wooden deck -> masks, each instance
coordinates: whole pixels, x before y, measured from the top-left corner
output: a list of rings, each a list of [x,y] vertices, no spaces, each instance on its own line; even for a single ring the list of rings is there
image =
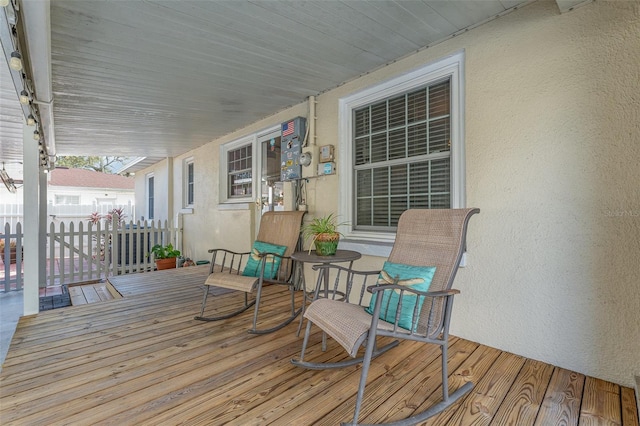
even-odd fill
[[[350,419],[360,371],[359,365],[335,371],[311,371],[291,366],[290,359],[298,356],[302,339],[296,336],[297,321],[273,334],[259,336],[246,333],[252,312],[224,321],[206,323],[192,320],[199,308],[201,292],[197,285],[205,279],[206,266],[115,277],[111,282],[124,298],[106,302],[58,309],[20,320],[0,376],[0,423],[4,425],[105,424],[300,425],[335,425]],[[476,385],[466,398],[426,424],[433,425],[505,424],[522,425],[639,425],[633,390],[452,336],[449,357],[452,389],[471,379]],[[405,341],[372,363],[361,420],[375,422],[402,418],[435,402],[439,396],[439,349]],[[326,352],[320,351],[321,334],[313,334],[308,360],[339,360],[346,355],[331,339]],[[268,287],[264,299],[273,311],[285,311],[288,301],[286,289]],[[228,307],[242,298],[235,292],[221,295],[221,306]]]

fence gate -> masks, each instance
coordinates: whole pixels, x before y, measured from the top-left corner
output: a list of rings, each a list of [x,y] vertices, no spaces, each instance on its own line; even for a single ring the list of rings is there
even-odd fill
[[[149,254],[154,244],[175,244],[177,232],[168,221],[160,222],[118,222],[95,223],[73,222],[68,224],[51,222],[46,240],[47,251],[45,283],[40,285],[52,286],[101,279],[115,275],[152,271],[155,267]],[[0,291],[22,290],[23,286],[23,239],[22,226],[18,221],[13,230],[10,223],[5,224],[4,233],[0,235],[0,253],[4,265],[0,273]]]

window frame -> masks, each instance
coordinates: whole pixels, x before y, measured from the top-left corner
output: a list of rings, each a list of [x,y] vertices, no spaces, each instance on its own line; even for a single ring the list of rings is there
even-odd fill
[[[221,208],[227,208],[236,209],[240,204],[255,203],[261,192],[261,176],[257,176],[260,171],[263,159],[262,160],[261,144],[265,138],[275,132],[281,131],[281,123],[266,127],[253,133],[224,144],[220,145],[219,196],[219,204]],[[252,147],[252,196],[248,197],[229,197],[228,190],[228,180],[229,176],[228,169],[228,152],[249,145],[250,143]]]
[[[252,134],[235,140],[220,146],[220,181],[219,191],[221,204],[229,204],[252,203],[256,192],[256,184],[255,175],[257,168],[257,159],[255,154],[256,138],[256,134]],[[252,166],[251,164],[252,193],[250,196],[240,197],[229,197],[229,174],[228,153],[232,151],[249,145],[252,145]]]
[[[355,200],[353,153],[353,110],[422,87],[446,78],[450,78],[451,115],[451,200],[452,208],[460,208],[466,205],[465,183],[464,86],[464,50],[394,78],[339,99],[339,121],[338,125],[339,157],[339,185],[340,193],[338,215],[348,223],[341,226],[340,230],[345,237],[341,247],[358,250],[366,254],[387,256],[395,239],[395,232],[354,230],[352,220],[354,216]],[[380,243],[378,248],[370,245]]]
[[[154,220],[155,206],[155,177],[153,173],[145,175],[145,194],[146,208],[147,220]],[[153,179],[153,185],[151,188],[150,183]]]
[[[183,208],[192,208],[194,204],[195,196],[195,172],[194,157],[188,157],[183,162]],[[190,175],[189,170],[191,166],[192,170],[191,176],[192,180],[189,180]],[[190,193],[191,195],[191,200],[190,197]]]
[[[64,206],[73,205],[80,205],[80,195],[64,194],[54,194],[54,205],[66,205]]]

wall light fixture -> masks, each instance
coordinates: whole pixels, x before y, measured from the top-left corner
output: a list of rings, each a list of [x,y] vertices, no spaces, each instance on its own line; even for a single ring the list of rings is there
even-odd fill
[[[15,51],[11,53],[11,57],[9,63],[10,68],[16,71],[18,71],[22,70],[23,66],[23,65],[20,53],[17,51]]]
[[[26,105],[29,104],[30,100],[30,98],[29,94],[26,90],[22,90],[20,93],[19,100],[22,105]]]

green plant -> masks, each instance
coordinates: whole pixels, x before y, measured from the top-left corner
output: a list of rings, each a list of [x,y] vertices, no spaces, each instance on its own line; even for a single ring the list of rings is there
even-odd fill
[[[309,223],[302,226],[302,233],[305,240],[316,236],[320,234],[334,234],[343,235],[338,231],[338,227],[343,223],[338,224],[336,221],[336,217],[332,213],[327,216],[315,218]]]
[[[302,234],[305,241],[312,238],[311,244],[314,244],[318,255],[333,255],[337,249],[338,241],[342,233],[338,231],[339,226],[346,224],[346,222],[337,223],[337,217],[332,214],[314,219],[309,223],[302,226]],[[311,251],[311,247],[310,245],[309,251]]]
[[[156,260],[159,259],[173,258],[181,255],[181,252],[173,247],[171,243],[165,246],[157,244],[152,247],[151,252]]]

